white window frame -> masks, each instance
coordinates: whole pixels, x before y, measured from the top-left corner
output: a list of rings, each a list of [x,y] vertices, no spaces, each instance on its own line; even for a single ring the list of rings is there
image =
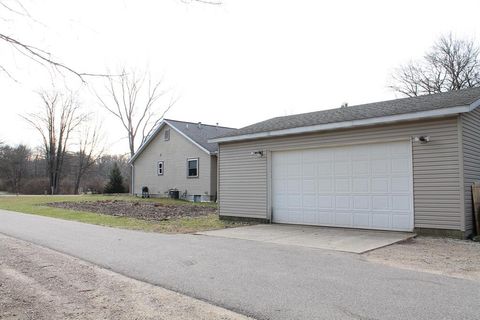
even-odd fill
[[[198,178],[199,176],[199,158],[187,158],[187,178]],[[191,176],[189,170],[190,172],[190,167],[189,165],[190,161],[196,161],[197,165],[196,167],[197,173],[195,176]]]
[[[162,176],[164,175],[165,167],[164,161],[158,161],[157,164],[157,174],[158,176]],[[161,167],[160,169],[160,165],[161,163]]]

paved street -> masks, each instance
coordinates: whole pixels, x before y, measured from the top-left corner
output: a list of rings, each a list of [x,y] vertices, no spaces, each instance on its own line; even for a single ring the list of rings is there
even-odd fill
[[[478,282],[425,273],[403,270],[368,262],[359,255],[301,247],[197,235],[168,235],[115,229],[30,215],[0,211],[0,233],[42,245],[94,263],[122,274],[158,285],[260,319],[477,319],[480,312],[480,286]]]
[[[96,320],[100,319],[127,320],[137,319],[146,320],[248,320],[249,318],[202,301],[150,284],[129,278],[62,253],[37,245],[0,234],[0,320]]]

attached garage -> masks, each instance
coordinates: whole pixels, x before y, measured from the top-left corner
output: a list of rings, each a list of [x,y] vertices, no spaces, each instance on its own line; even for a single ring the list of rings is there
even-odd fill
[[[480,179],[480,87],[446,93],[387,101],[270,119],[238,130],[228,135],[209,140],[219,143],[218,181],[220,216],[260,220],[266,222],[401,231],[414,231],[418,233],[444,235],[464,238],[473,234],[471,184]]]
[[[413,231],[413,178],[411,158],[411,141],[364,144],[350,146],[272,152],[272,222],[345,227],[406,231]]]

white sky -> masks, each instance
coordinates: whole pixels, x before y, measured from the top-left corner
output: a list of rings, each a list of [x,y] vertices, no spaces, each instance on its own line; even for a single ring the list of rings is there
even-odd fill
[[[478,19],[480,1],[362,1],[226,0],[222,6],[203,5],[196,3],[185,4],[180,0],[147,1],[143,0],[106,0],[98,1],[25,0],[25,6],[39,23],[16,17],[10,21],[0,21],[2,31],[52,52],[64,63],[83,72],[103,72],[123,66],[150,70],[154,78],[165,78],[165,85],[180,99],[166,118],[240,127],[272,117],[338,107],[345,101],[351,105],[388,99],[398,96],[387,87],[391,71],[400,64],[422,56],[440,34],[449,32],[479,40],[480,26]],[[34,91],[52,88],[49,72],[22,58],[0,42],[0,61],[17,78],[18,84],[0,73],[0,138],[10,143],[40,144],[36,134],[18,115],[36,110],[40,103]],[[99,111],[108,140],[109,153],[127,153],[127,143],[118,125],[104,113]],[[91,110],[99,110],[87,89],[75,79],[56,77],[56,85],[61,87],[63,81],[69,88],[79,91],[84,102]]]

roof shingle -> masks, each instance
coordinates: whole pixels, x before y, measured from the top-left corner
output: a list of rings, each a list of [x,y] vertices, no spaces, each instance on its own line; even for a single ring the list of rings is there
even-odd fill
[[[378,102],[320,111],[293,115],[274,118],[247,126],[231,132],[222,135],[218,135],[214,138],[231,137],[272,131],[340,122],[374,118],[420,112],[460,106],[465,106],[471,104],[480,98],[480,87],[435,94]]]
[[[237,129],[212,125],[203,124],[166,119],[166,121],[198,144],[207,150],[212,153],[218,150],[218,143],[209,143],[208,140],[216,136],[228,134],[237,130]]]

